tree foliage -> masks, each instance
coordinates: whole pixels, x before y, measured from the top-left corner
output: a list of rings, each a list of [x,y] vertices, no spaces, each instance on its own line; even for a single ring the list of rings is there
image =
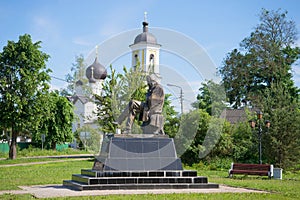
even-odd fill
[[[278,83],[286,85],[293,98],[298,98],[298,88],[295,87],[292,80],[291,67],[299,57],[300,49],[297,47],[292,47],[297,38],[297,32],[295,22],[287,19],[287,12],[275,11],[268,11],[263,9],[260,15],[260,24],[256,26],[251,35],[243,40],[240,45],[241,51],[235,49],[227,55],[224,61],[224,65],[219,71],[222,77],[225,89],[230,102],[236,108],[241,106],[243,101],[249,101],[255,104],[259,94],[258,92],[270,87],[272,83]]]
[[[101,130],[106,133],[115,133],[116,126],[114,123],[120,114],[126,107],[131,99],[137,100],[143,102],[145,101],[147,90],[146,79],[146,75],[140,67],[140,65],[138,65],[133,68],[127,69],[124,65],[123,69],[123,73],[118,73],[110,66],[111,73],[107,77],[103,85],[103,90],[101,96],[96,96],[98,107],[98,121],[100,125]],[[165,125],[164,129],[166,134],[167,134],[171,137],[174,137],[178,130],[179,124],[179,119],[177,115],[178,114],[171,105],[171,103],[169,99],[170,95],[165,95],[165,100],[164,105],[163,112],[165,119]],[[141,123],[137,119],[133,125],[132,133],[138,134],[142,133],[140,127]],[[125,124],[122,124],[120,128],[124,128]],[[136,119],[140,118],[137,115]]]
[[[51,77],[47,74],[51,71],[46,68],[46,62],[50,56],[40,50],[41,46],[40,47],[41,42],[32,42],[31,36],[27,34],[24,35],[20,36],[18,42],[9,41],[0,54],[0,120],[1,126],[7,129],[11,129],[12,133],[9,156],[12,159],[16,158],[16,143],[18,135],[22,132],[26,132],[37,127],[41,119],[41,109],[37,104],[40,97],[48,91],[49,87],[48,82]]]
[[[64,96],[72,96],[74,95],[76,91],[75,90],[76,82],[80,80],[83,84],[83,88],[87,93],[89,92],[88,85],[88,81],[85,75],[86,64],[85,64],[83,55],[80,55],[75,57],[75,63],[73,63],[71,69],[71,73],[67,74],[66,79],[66,80],[68,83],[67,88],[62,90],[61,92],[63,95]]]
[[[169,100],[170,94],[166,94],[165,97],[163,109],[163,114],[165,118],[164,129],[165,134],[166,134],[172,138],[174,138],[176,135],[179,129],[180,123],[180,119],[178,116],[178,112],[175,111],[174,106],[171,105],[171,101]]]
[[[241,122],[231,126],[233,127],[232,128],[231,132],[232,136],[232,144],[233,142],[232,151],[232,157],[235,162],[246,163],[257,163],[258,159],[258,140],[257,133],[253,132],[252,131],[248,123],[249,122]]]
[[[292,78],[292,67],[299,58],[300,52],[300,48],[294,45],[297,38],[297,32],[295,22],[287,19],[287,12],[275,11],[268,11],[263,9],[260,15],[260,24],[257,25],[251,35],[243,40],[240,45],[241,52],[236,49],[229,53],[224,61],[224,65],[220,70],[220,72],[227,96],[234,108],[238,108],[246,102],[259,109],[264,112],[264,119],[271,120],[271,127],[268,132],[263,131],[263,162],[271,163],[281,167],[289,167],[298,162],[300,153],[299,146],[299,88],[296,87]],[[243,127],[244,131],[235,132],[233,137],[239,141],[234,147],[234,159],[250,160],[257,157],[257,147],[251,146],[251,142],[256,145],[258,144],[256,133],[249,139],[247,135],[242,135],[247,132]]]
[[[72,124],[74,117],[73,106],[71,102],[69,102],[67,98],[58,94],[58,91],[54,91],[45,95],[41,101],[40,100],[40,105],[43,109],[43,113],[44,113],[43,117],[40,122],[38,127],[33,133],[33,141],[36,142],[41,143],[41,134],[45,134],[45,146],[52,149],[56,149],[56,144],[60,144],[66,142],[71,142],[73,138],[72,128]]]
[[[267,131],[265,131],[263,139],[263,153],[265,161],[270,163],[274,163],[275,165],[283,168],[292,167],[295,163],[299,163],[300,149],[300,123],[299,125],[300,117],[299,104],[296,99],[293,98],[289,90],[284,85],[274,84],[269,89],[265,90],[263,95],[265,98],[260,105],[264,110],[265,115],[264,119],[269,119],[271,122],[271,128]]]
[[[145,79],[145,74],[139,66],[137,66],[133,69],[134,68],[127,69],[124,65],[123,70],[123,74],[117,72],[110,65],[111,74],[107,76],[107,77],[103,85],[102,95],[96,95],[97,103],[98,111],[97,109],[98,121],[101,130],[105,133],[115,133],[116,125],[112,122],[115,122],[120,114],[126,107],[131,99],[133,99],[141,101],[145,101],[146,88]],[[141,131],[138,126],[133,126],[132,133],[140,133]]]
[[[202,84],[202,88],[201,86],[199,90],[200,94],[197,95],[197,101],[193,103],[193,107],[196,108],[203,109],[212,116],[219,116],[226,106],[225,104],[226,100],[226,96],[223,85],[213,82],[215,81],[210,80]]]
[[[100,95],[95,95],[97,106],[97,110],[98,122],[100,126],[101,131],[105,133],[115,133],[115,129],[116,129],[115,125],[113,123],[115,120],[116,115],[121,113],[114,113],[114,111],[118,111],[119,107],[116,101],[117,101],[116,95],[119,91],[119,88],[117,87],[118,79],[119,81],[121,75],[117,74],[115,70],[110,66],[111,73],[108,75],[103,85],[102,94]],[[118,106],[115,110],[114,106]]]
[[[175,144],[177,153],[181,154],[181,158],[183,162],[190,165],[194,163],[198,163],[200,160],[199,153],[203,150],[202,145],[208,129],[210,120],[211,120],[211,116],[205,111],[200,109],[195,110],[191,111],[182,115],[181,118],[179,131],[175,138]]]

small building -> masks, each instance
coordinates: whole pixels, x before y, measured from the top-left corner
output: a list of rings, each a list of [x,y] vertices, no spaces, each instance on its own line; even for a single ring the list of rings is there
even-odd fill
[[[249,112],[250,113],[254,113],[260,110],[256,108],[246,108],[232,109],[228,108],[223,110],[220,116],[220,118],[225,119],[232,124],[236,124],[236,123],[248,121],[247,109]]]
[[[240,109],[224,109],[221,114],[220,117],[220,118],[225,119],[232,124],[237,124],[235,123],[243,122],[247,121],[247,114],[244,108]]]
[[[85,91],[82,80],[78,80],[75,85],[75,95],[72,96],[72,100],[75,107],[75,113],[78,119],[74,125],[73,123],[73,131],[86,125],[88,125],[93,128],[97,128],[97,122],[96,124],[97,116],[97,106],[95,102],[94,94],[101,95],[102,89],[102,85],[107,75],[107,71],[104,66],[99,63],[97,56],[94,61],[86,70],[86,77],[88,80],[89,91]]]

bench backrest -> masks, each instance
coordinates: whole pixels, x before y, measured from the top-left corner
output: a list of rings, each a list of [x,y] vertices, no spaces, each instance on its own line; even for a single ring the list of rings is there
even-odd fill
[[[267,164],[248,164],[238,163],[234,163],[233,165],[233,169],[240,170],[252,170],[256,171],[254,170],[263,171],[270,171],[271,167],[271,165]]]

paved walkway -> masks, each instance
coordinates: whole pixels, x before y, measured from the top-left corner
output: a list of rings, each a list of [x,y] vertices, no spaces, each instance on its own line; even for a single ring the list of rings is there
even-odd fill
[[[37,198],[52,198],[59,197],[82,196],[90,196],[109,195],[118,194],[122,195],[135,194],[150,194],[148,193],[157,194],[182,193],[254,193],[252,192],[259,193],[267,193],[264,191],[255,190],[243,188],[230,187],[225,185],[220,185],[219,189],[171,189],[139,190],[100,190],[78,191],[72,190],[62,185],[56,184],[46,185],[24,186],[19,186],[20,190],[10,190],[0,191],[0,195],[7,194],[30,194]],[[67,160],[55,161],[34,162],[28,163],[12,164],[4,165],[0,165],[0,167],[6,167],[20,165],[30,165],[46,163],[53,162],[64,162]],[[66,157],[76,159],[86,159],[92,155],[72,155],[70,156],[56,156],[59,158]]]
[[[75,159],[62,160],[46,161],[35,162],[23,163],[10,164],[0,165],[0,168],[3,167],[21,166],[33,165],[44,164],[52,163],[63,162],[75,161],[76,159],[76,161],[81,160],[87,160],[91,158],[73,158]]]
[[[20,186],[21,190],[14,190],[0,191],[0,195],[7,193],[10,194],[31,194],[37,198],[50,198],[59,197],[82,196],[92,196],[107,195],[120,194],[124,195],[133,194],[158,194],[181,193],[267,193],[264,191],[255,190],[243,188],[238,188],[222,185],[217,189],[164,189],[158,190],[160,189],[150,190],[100,190],[78,191],[71,190],[61,185],[37,185],[35,186]]]
[[[28,157],[24,157],[24,159],[35,158],[49,158],[58,159],[56,160],[49,161],[31,162],[20,163],[10,164],[6,164],[0,165],[0,167],[4,167],[19,166],[33,165],[40,164],[44,164],[58,162],[66,162],[76,160],[86,160],[94,157],[94,155],[92,154],[77,154],[73,155],[66,155],[48,156],[38,156]],[[5,158],[0,158],[0,160],[3,160],[7,158]],[[59,160],[59,159],[63,159],[63,160]],[[64,160],[66,159],[68,159],[69,160]]]

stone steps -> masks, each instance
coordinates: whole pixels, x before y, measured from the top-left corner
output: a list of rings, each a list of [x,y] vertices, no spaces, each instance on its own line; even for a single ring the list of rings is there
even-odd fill
[[[207,183],[207,178],[205,177],[108,177],[96,178],[83,176],[79,174],[75,174],[72,176],[72,180],[78,182],[90,185],[99,184],[146,184],[150,183],[152,184],[161,183]]]
[[[218,184],[214,184],[208,183],[208,177],[198,176],[196,171],[185,170],[163,171],[101,171],[82,169],[81,174],[72,174],[72,180],[63,181],[63,185],[76,190],[102,190],[125,189],[172,189],[211,188],[219,188]]]
[[[99,184],[93,185],[81,184],[77,182],[69,180],[64,180],[63,185],[71,189],[76,190],[82,191],[85,190],[132,190],[153,189],[204,189],[219,188],[218,184],[209,183],[187,184],[158,184]]]
[[[189,177],[193,177],[197,176],[197,171],[191,170],[176,170],[160,171],[162,170],[150,171],[100,171],[88,169],[82,169],[81,172],[82,175],[84,175],[92,177],[167,177],[172,176],[179,177],[177,176]]]
[[[177,156],[174,142],[172,138],[164,137],[158,137],[154,135],[142,135],[124,135],[116,137],[111,136],[103,139],[100,155],[96,157],[93,169],[82,169],[80,174],[72,174],[72,180],[64,181],[63,185],[75,190],[100,190],[155,189],[173,189],[218,188],[219,184],[214,184],[208,183],[207,177],[197,176],[197,171],[189,170],[183,170],[181,160]]]

